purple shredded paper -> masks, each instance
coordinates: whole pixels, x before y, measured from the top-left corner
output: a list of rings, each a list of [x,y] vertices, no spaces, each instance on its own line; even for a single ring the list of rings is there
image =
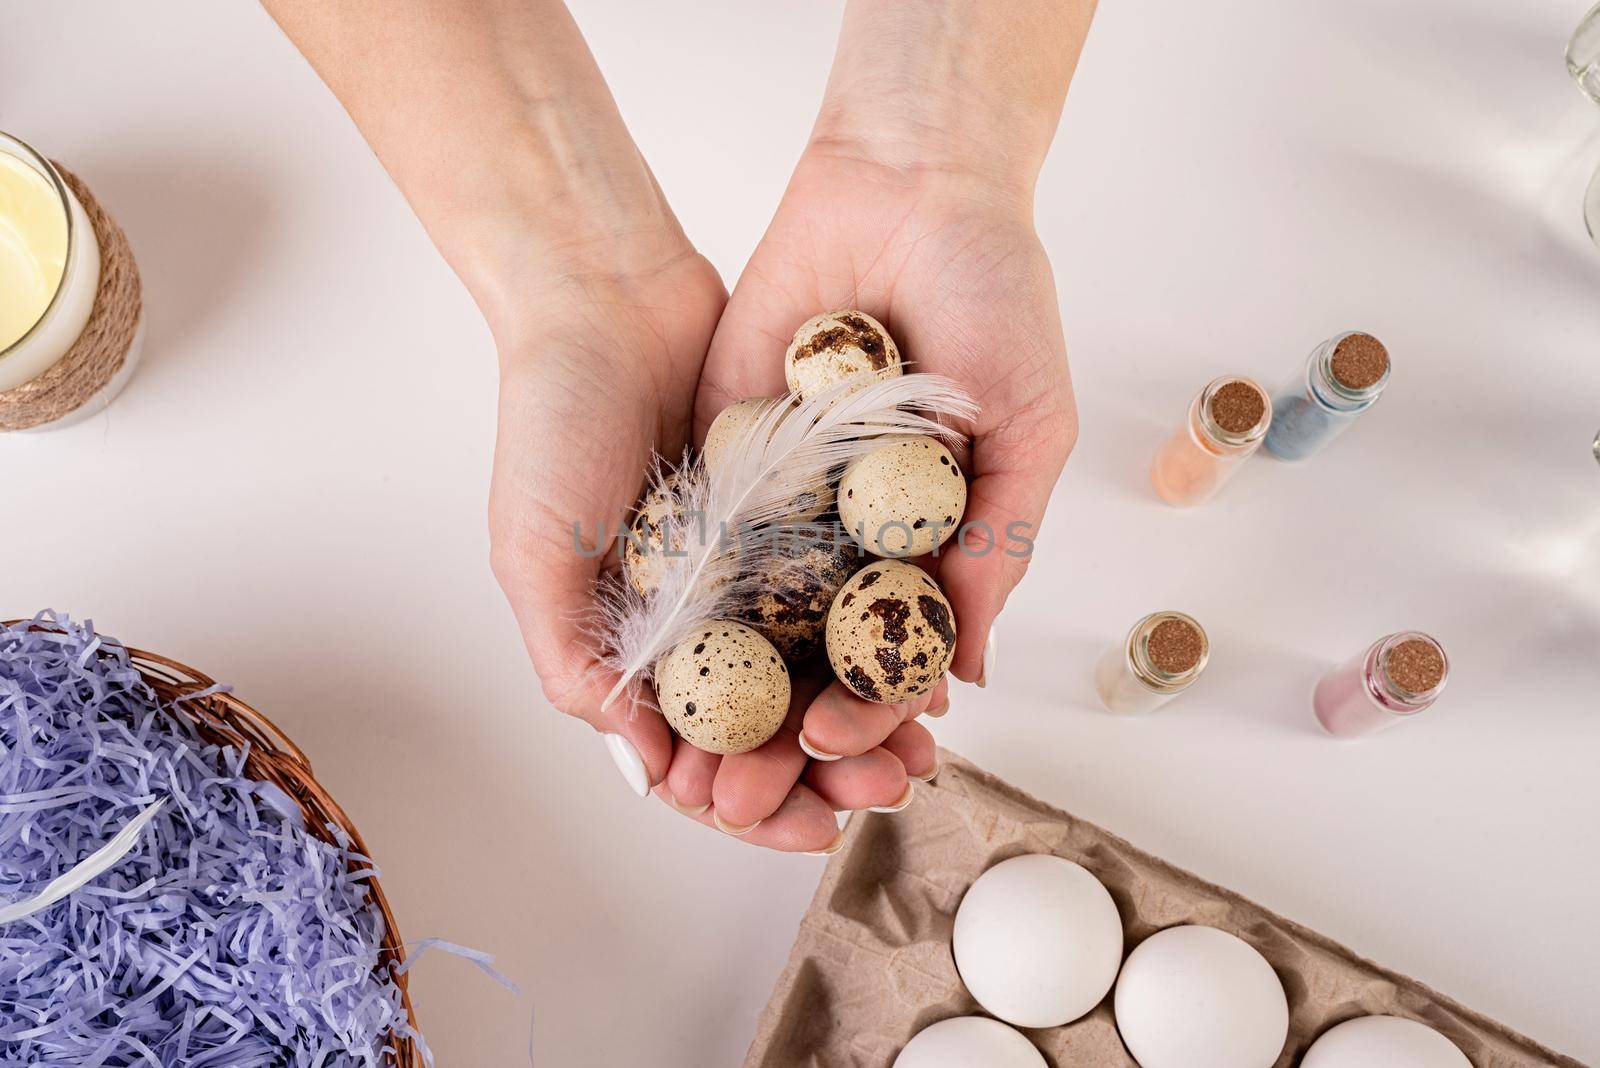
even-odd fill
[[[167,799],[130,852],[110,870],[37,914],[0,926],[0,1066],[49,1065],[107,1068],[326,1068],[393,1064],[387,1045],[394,1034],[415,1037],[387,963],[380,960],[385,925],[364,881],[377,871],[335,828],[335,845],[307,833],[297,808],[277,788],[244,776],[245,752],[204,742],[182,718],[165,714],[120,645],[83,624],[45,614],[37,619],[60,633],[0,626],[0,904],[28,898],[112,839],[120,828],[157,799]]]

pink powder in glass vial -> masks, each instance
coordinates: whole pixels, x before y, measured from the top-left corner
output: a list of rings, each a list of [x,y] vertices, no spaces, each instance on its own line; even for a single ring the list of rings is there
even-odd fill
[[[1419,632],[1402,632],[1384,637],[1357,656],[1333,668],[1317,684],[1313,697],[1313,710],[1320,724],[1331,734],[1344,737],[1360,736],[1385,729],[1430,707],[1444,687],[1449,668],[1442,647],[1435,640]]]

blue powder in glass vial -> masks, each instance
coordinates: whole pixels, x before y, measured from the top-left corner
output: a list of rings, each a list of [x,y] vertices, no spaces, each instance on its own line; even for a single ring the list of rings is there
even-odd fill
[[[1349,332],[1329,340],[1314,350],[1304,366],[1272,397],[1273,417],[1264,444],[1268,451],[1281,459],[1295,461],[1306,459],[1319,451],[1376,401],[1386,384],[1389,373],[1388,352],[1378,340],[1367,333]]]

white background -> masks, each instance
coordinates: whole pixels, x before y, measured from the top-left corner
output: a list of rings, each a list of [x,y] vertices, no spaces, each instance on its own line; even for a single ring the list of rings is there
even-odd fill
[[[957,689],[940,741],[1041,796],[1584,1059],[1600,1060],[1600,773],[1600,475],[1588,448],[1600,420],[1600,255],[1581,234],[1580,189],[1600,158],[1600,115],[1568,82],[1560,56],[1585,0],[1354,0],[1344,3],[1146,1],[1103,5],[1038,194],[1038,223],[1056,266],[1083,417],[1082,442],[1059,488],[1031,577],[1005,613],[993,686]],[[489,334],[336,103],[254,4],[9,4],[0,50],[0,124],[77,169],[128,230],[145,275],[148,362],[110,412],[68,432],[0,440],[0,616],[54,606],[229,680],[304,746],[374,848],[408,937],[439,936],[493,951],[526,992],[516,999],[453,958],[431,958],[414,975],[419,1010],[443,1066],[524,1064],[533,1005],[541,1065],[725,1066],[739,1062],[823,861],[760,853],[629,795],[595,736],[546,707],[487,567],[484,509],[495,387]],[[576,12],[646,154],[689,231],[731,282],[761,232],[804,141],[831,55],[839,4],[584,0]],[[1160,505],[1142,480],[1149,453],[1203,382],[1222,372],[1279,380],[1322,338],[1355,326],[1381,335],[1396,359],[1388,395],[1356,428],[1308,466],[1254,460],[1211,507],[1180,513]],[[1454,660],[1449,693],[1421,720],[1357,744],[1318,735],[1307,696],[1324,665],[1404,626],[1437,633]],[[1119,721],[1093,709],[1092,659],[1140,614],[1166,606],[1195,612],[1213,635],[1213,665],[1195,691],[1153,718]]]

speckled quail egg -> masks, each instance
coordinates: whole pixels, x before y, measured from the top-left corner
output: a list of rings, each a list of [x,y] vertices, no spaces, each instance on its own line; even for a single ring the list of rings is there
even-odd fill
[[[752,426],[770,412],[773,407],[787,402],[782,398],[750,398],[731,405],[718,414],[708,430],[702,453],[707,469],[715,473],[735,443],[743,440]],[[833,485],[825,479],[795,497],[791,520],[814,520],[834,507],[835,493]]]
[[[885,438],[885,442],[853,461],[845,471],[838,486],[838,509],[841,523],[867,551],[879,556],[910,557],[925,555],[946,542],[957,532],[967,502],[966,480],[948,449],[933,437],[906,435]]]
[[[826,626],[826,647],[833,670],[851,691],[868,701],[892,703],[906,701],[931,690],[947,670],[956,646],[956,629],[951,605],[927,573],[912,564],[890,560],[870,563],[842,586],[830,609]]]
[[[623,539],[623,567],[628,581],[641,596],[648,597],[659,585],[668,560],[666,549],[664,524],[678,505],[673,491],[677,483],[677,475],[673,474],[659,487],[652,487],[640,504],[631,523],[628,536]]]
[[[796,333],[785,354],[785,379],[790,390],[808,399],[856,376],[872,372],[900,375],[903,370],[898,348],[883,325],[866,313],[855,310],[840,310],[816,316],[806,321]],[[862,378],[862,386],[870,382],[871,378]]]
[[[790,694],[790,676],[775,647],[751,628],[732,621],[715,621],[702,626],[681,642],[657,664],[654,681],[659,708],[669,723],[684,740],[707,752],[726,755],[744,753],[759,747],[776,733],[787,716]]]
[[[835,526],[818,526],[809,537],[784,537],[774,545],[774,555],[757,576],[760,591],[740,618],[772,642],[786,662],[797,666],[814,655],[823,638],[829,609],[839,589],[859,567],[862,557],[853,543]]]
[[[732,443],[743,436],[755,423],[783,401],[778,398],[757,397],[738,401],[723,409],[716,417],[708,429],[702,452],[708,469],[716,470]]]

